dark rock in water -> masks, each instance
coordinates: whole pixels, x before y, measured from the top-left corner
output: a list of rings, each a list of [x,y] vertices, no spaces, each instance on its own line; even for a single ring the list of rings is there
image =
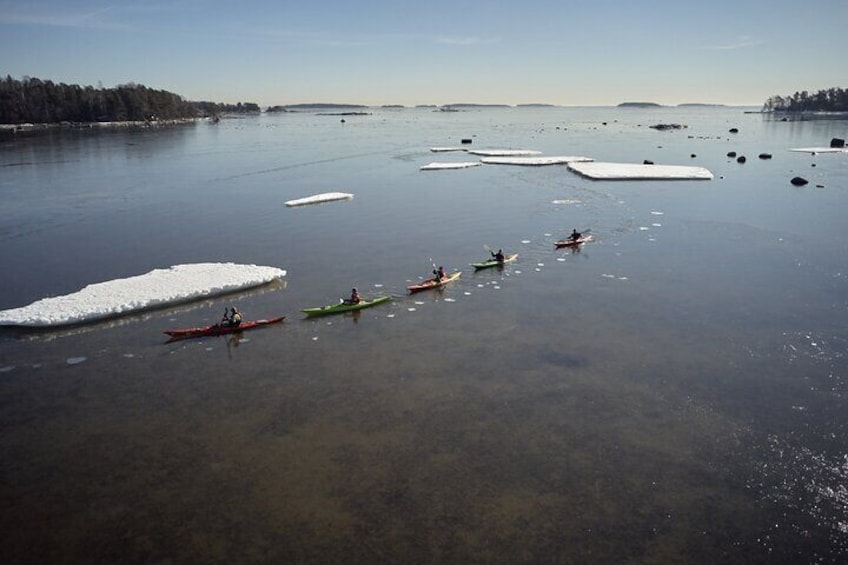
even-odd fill
[[[696,158],[697,156],[697,155],[693,153],[689,156],[692,158]]]
[[[729,132],[735,134],[739,132],[738,128],[734,128],[736,127],[729,129]]]
[[[792,178],[790,182],[795,186],[802,186],[807,185],[809,181],[801,177],[797,177]]]
[[[646,159],[646,160],[643,161],[644,166],[645,165],[654,165],[654,162]]]
[[[820,184],[818,184],[817,183],[816,188],[825,188],[824,185]]]
[[[743,156],[739,156],[737,159],[737,163],[739,163],[741,164],[746,162],[746,158],[743,154]]]
[[[766,153],[760,153],[758,157],[763,160],[772,159],[772,154]]]
[[[461,141],[462,144],[472,144],[472,139],[468,138],[463,138]]]
[[[845,139],[837,138],[832,138],[830,145],[831,148],[844,148],[845,146]]]
[[[732,158],[736,157],[737,155],[738,154],[734,151],[731,151],[727,153],[727,157]]]
[[[689,126],[673,123],[668,124],[657,124],[649,126],[650,128],[655,129],[661,131],[665,130],[678,129],[683,129]]]
[[[812,162],[811,167],[816,167],[816,165],[817,164],[813,163]]]

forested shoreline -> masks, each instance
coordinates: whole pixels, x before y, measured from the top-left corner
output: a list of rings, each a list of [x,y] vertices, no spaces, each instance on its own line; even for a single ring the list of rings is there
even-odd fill
[[[848,90],[836,87],[817,91],[812,94],[805,90],[787,96],[775,95],[768,98],[762,108],[764,112],[848,112]]]
[[[74,85],[27,77],[17,80],[8,75],[0,81],[0,124],[50,124],[71,123],[176,121],[217,116],[226,113],[260,113],[260,107],[254,103],[225,104],[205,101],[194,102],[184,100],[180,95],[163,90],[152,89],[142,85],[130,83],[110,88]]]

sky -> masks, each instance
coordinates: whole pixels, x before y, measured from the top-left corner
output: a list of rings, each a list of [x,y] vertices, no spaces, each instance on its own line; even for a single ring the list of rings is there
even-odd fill
[[[264,106],[316,102],[362,104],[370,106],[469,103],[512,104],[543,103],[572,106],[613,105],[626,101],[646,101],[671,105],[692,102],[759,106],[771,95],[848,86],[848,0],[525,0],[241,0],[0,0],[0,76],[31,77],[73,84],[109,87],[132,82],[177,93],[187,99],[230,103],[251,102]]]

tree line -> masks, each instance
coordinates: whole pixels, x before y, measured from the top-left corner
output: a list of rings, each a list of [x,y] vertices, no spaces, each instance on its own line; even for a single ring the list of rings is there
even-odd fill
[[[807,91],[796,92],[789,96],[783,96],[777,95],[769,97],[763,106],[763,111],[770,112],[794,112],[815,111],[848,112],[848,90],[837,87],[820,90],[812,94]]]
[[[210,102],[189,102],[178,95],[164,90],[155,90],[139,84],[129,83],[111,88],[71,85],[28,77],[17,80],[8,75],[0,81],[0,123],[9,124],[32,123],[152,121],[189,119],[217,115],[224,113],[249,113],[260,112],[259,106],[254,103],[225,104]]]

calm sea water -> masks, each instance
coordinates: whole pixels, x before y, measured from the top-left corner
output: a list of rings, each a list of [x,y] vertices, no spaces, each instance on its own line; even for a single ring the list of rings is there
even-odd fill
[[[377,109],[367,116],[284,114],[157,130],[65,131],[0,140],[1,310],[173,264],[214,261],[274,265],[289,270],[284,284],[92,326],[37,333],[5,330],[0,335],[0,525],[5,563],[332,563],[622,563],[839,563],[848,558],[848,250],[848,156],[788,152],[790,147],[821,146],[848,133],[846,121],[776,123],[737,108],[496,108],[454,113]],[[716,179],[696,182],[592,182],[559,167],[488,167],[424,173],[418,167],[435,160],[468,160],[466,154],[431,154],[429,147],[457,145],[467,137],[475,148],[517,148],[606,160],[706,166]],[[232,337],[165,344],[161,330],[215,322],[228,305],[236,303],[249,319],[288,314],[283,325]],[[366,296],[391,293],[392,303],[354,315],[306,321],[298,310],[337,301],[355,285]],[[441,291],[407,297],[404,287],[428,275],[434,263],[464,271],[460,281]],[[520,253],[518,262],[500,271],[473,273],[468,264],[488,257],[487,247]],[[289,210],[284,201],[330,190],[355,193],[352,201]],[[591,229],[596,239],[577,253],[555,250],[552,243],[574,229]],[[686,123],[687,129],[662,132],[647,127],[657,123]],[[788,181],[798,174],[812,181],[799,189]],[[748,157],[745,165],[725,156],[731,150]]]

